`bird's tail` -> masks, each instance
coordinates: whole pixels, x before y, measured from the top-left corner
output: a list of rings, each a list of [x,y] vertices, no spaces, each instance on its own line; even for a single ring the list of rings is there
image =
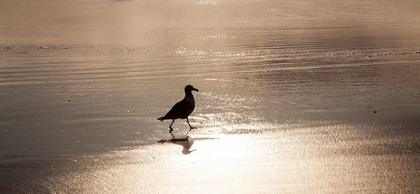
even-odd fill
[[[168,118],[165,117],[161,117],[156,120],[158,120],[162,121]]]

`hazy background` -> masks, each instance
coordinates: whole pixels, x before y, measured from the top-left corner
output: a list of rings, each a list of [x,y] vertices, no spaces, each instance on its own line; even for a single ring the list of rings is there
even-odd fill
[[[386,193],[419,191],[420,109],[420,2],[415,0],[391,1],[380,0],[352,1],[319,0],[315,1],[290,0],[236,0],[214,1],[169,0],[155,1],[70,0],[4,1],[0,2],[0,190],[7,192],[116,192],[120,193],[197,192],[269,192],[276,191],[298,193],[359,192]],[[200,93],[194,93],[197,105],[190,119],[192,125],[199,128],[191,133],[197,150],[188,155],[182,155],[180,146],[168,144],[156,144],[158,140],[171,138],[168,132],[169,122],[158,122],[157,118],[164,115],[174,103],[183,98],[183,89],[188,83],[199,89]],[[175,121],[176,134],[184,137],[188,128],[185,121]]]

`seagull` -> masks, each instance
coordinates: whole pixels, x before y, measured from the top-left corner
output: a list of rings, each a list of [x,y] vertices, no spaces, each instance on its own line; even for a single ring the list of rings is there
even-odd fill
[[[195,103],[192,91],[196,91],[198,92],[199,90],[195,88],[191,85],[187,85],[184,90],[185,90],[185,95],[184,99],[175,104],[169,112],[163,117],[158,118],[158,120],[162,121],[168,119],[172,119],[172,122],[169,127],[170,128],[169,132],[172,134],[173,129],[172,127],[173,122],[174,124],[175,119],[186,119],[191,131],[191,129],[195,129],[195,127],[192,127],[189,122],[188,117],[193,111],[195,107]]]

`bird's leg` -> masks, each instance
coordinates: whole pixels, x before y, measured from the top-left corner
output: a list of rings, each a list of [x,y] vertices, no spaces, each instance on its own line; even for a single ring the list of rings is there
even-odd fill
[[[186,119],[188,124],[190,127],[190,132],[192,129],[196,129],[196,127],[192,127],[189,122],[188,117]]]
[[[170,128],[169,132],[172,134],[173,129],[172,126],[173,122],[174,124],[175,119],[173,119],[173,120],[169,127]]]

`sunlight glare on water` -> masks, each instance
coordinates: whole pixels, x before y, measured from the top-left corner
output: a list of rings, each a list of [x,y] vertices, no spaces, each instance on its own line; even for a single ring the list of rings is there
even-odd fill
[[[169,144],[153,145],[131,150],[116,152],[111,155],[105,156],[106,160],[95,162],[95,170],[90,173],[77,175],[73,180],[78,180],[79,176],[83,176],[85,186],[81,187],[73,183],[67,183],[69,188],[81,192],[100,192],[109,191],[122,193],[143,192],[174,193],[197,192],[211,193],[216,192],[225,193],[236,192],[240,193],[269,192],[273,191],[298,193],[351,192],[365,188],[377,192],[386,191],[405,184],[416,185],[416,172],[409,169],[419,165],[415,161],[405,157],[397,159],[388,154],[399,151],[393,146],[398,146],[398,141],[385,140],[388,147],[376,147],[374,142],[366,144],[362,141],[347,140],[347,131],[342,135],[343,127],[336,126],[329,128],[297,128],[293,130],[276,133],[267,133],[262,135],[193,136],[189,138],[195,142],[187,155],[181,155],[182,146],[175,144]],[[390,184],[380,184],[377,172],[381,172],[382,178]],[[360,139],[361,131],[351,135],[356,139]],[[389,153],[385,155],[372,154],[368,152]],[[309,139],[307,133],[315,136]],[[317,133],[318,129],[324,133]],[[410,152],[416,150],[406,150]]]
[[[419,193],[420,113],[420,39],[419,0],[390,1],[382,0],[350,1],[320,0],[311,1],[301,0],[181,0],[177,1],[117,0],[37,1],[8,0],[0,2],[0,192],[9,193]],[[173,105],[184,97],[184,87],[190,84],[199,89],[194,95],[196,106],[189,119],[192,126],[197,127],[191,131],[185,120],[177,120],[173,123],[175,139],[168,133],[171,120],[158,121]]]

